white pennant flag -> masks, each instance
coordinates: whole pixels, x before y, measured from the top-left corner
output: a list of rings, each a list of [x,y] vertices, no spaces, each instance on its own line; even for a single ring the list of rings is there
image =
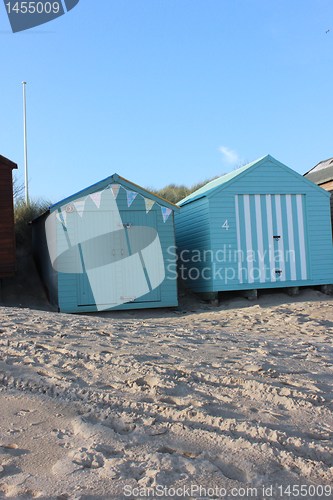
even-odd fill
[[[113,184],[112,186],[111,184],[111,189],[115,200],[116,199],[117,199],[118,194],[120,189],[120,185],[118,184]]]
[[[66,224],[67,214],[65,210],[59,210],[56,215],[56,217],[63,226],[66,227]]]
[[[155,203],[156,202],[152,200],[147,198],[144,198],[145,205],[146,209],[146,213],[147,213],[151,210]]]
[[[82,199],[72,203],[74,204],[76,210],[80,217],[82,217],[84,210],[86,199]]]
[[[101,192],[97,192],[90,194],[90,197],[98,209],[99,208],[100,208],[102,192],[100,191]]]

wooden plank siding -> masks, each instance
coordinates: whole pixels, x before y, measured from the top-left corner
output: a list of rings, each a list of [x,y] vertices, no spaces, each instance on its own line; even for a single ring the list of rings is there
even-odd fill
[[[330,206],[331,218],[332,234],[332,238],[333,236],[333,179],[329,181],[321,184],[317,184],[322,188],[326,190],[326,191],[330,193]]]
[[[17,168],[17,165],[6,158],[0,155],[0,279],[3,278],[12,276],[15,272],[16,267],[15,248],[14,214],[13,199],[13,191],[12,170]]]
[[[186,283],[186,285],[194,291],[211,291],[213,284],[213,279],[199,279],[207,265],[207,258],[209,261],[208,251],[212,248],[211,233],[212,228],[210,224],[210,212],[208,199],[204,197],[182,207],[180,211],[175,213],[175,221],[176,239],[178,254],[178,269],[181,277]]]
[[[195,280],[187,279],[186,284],[193,290],[199,292],[217,292],[225,290],[243,290],[257,288],[271,288],[329,284],[333,284],[333,253],[329,195],[322,189],[268,155],[244,168],[224,182],[222,177],[220,183],[214,181],[213,190],[208,183],[206,193],[202,187],[199,193],[200,199],[194,193],[179,203],[182,210],[175,216],[177,243],[182,251],[189,251],[211,249],[212,263],[205,261],[205,266],[212,268]],[[282,249],[284,257],[276,258],[270,255]],[[294,263],[286,261],[286,255],[290,255],[293,250]],[[253,269],[257,272],[256,277],[249,278]],[[209,275],[213,276],[211,280],[205,279]],[[248,260],[244,260],[244,256],[249,255]],[[198,265],[198,270],[202,269],[203,265]],[[262,254],[264,261],[259,258]],[[249,263],[253,257],[253,264]]]
[[[33,221],[34,246],[44,282],[50,298],[58,307],[59,311],[68,313],[93,312],[100,310],[122,310],[176,306],[178,304],[177,293],[176,252],[173,212],[179,208],[156,196],[137,185],[115,174],[53,205],[45,215]],[[57,267],[55,259],[50,256],[47,244],[51,242],[51,252],[60,257],[61,265]],[[84,209],[80,215],[70,207],[83,201]],[[146,241],[147,233],[144,228],[153,230],[149,234],[154,236],[154,241]],[[91,195],[100,194],[98,206],[92,200]],[[169,217],[163,218],[162,208],[170,209]],[[127,196],[132,193],[136,195],[129,205]],[[113,183],[118,189],[117,194],[111,195]],[[149,200],[154,203],[147,211],[146,204]],[[133,229],[135,236],[131,243],[130,233]],[[85,243],[94,241],[88,249]],[[65,212],[66,221],[59,216]],[[136,260],[140,252],[141,264]],[[135,233],[136,227],[144,231]],[[117,266],[120,261],[126,262],[121,266]],[[153,242],[157,242],[157,246],[153,247]]]
[[[333,191],[330,191],[331,196],[330,197],[330,207],[331,217],[332,233],[332,239],[333,237]]]
[[[163,307],[171,307],[177,305],[177,299],[175,250],[176,246],[175,239],[173,214],[171,214],[167,223],[163,223],[160,206],[156,204],[146,216],[156,214],[156,222],[155,226],[160,239],[165,265],[165,271],[166,275],[164,281],[159,287],[160,297],[158,301],[153,300],[140,302],[132,302],[121,304],[113,309],[124,310]],[[96,305],[88,305],[82,306],[78,305],[77,290],[77,275],[68,273],[66,274],[58,272],[58,291],[59,309],[63,312],[96,312]],[[134,213],[141,212],[145,212],[145,207],[143,199],[139,195],[128,209],[125,192],[120,192],[117,197],[117,202],[121,216],[126,212],[133,211]],[[58,228],[58,240],[62,237]]]

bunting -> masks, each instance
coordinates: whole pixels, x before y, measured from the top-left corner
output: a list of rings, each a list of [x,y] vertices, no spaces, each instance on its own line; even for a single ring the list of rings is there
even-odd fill
[[[147,213],[151,210],[155,203],[156,202],[152,200],[144,197],[144,200],[146,209],[146,213]]]
[[[135,199],[138,193],[136,192],[126,190],[127,200],[127,205],[129,208]]]
[[[112,184],[111,187],[112,192],[115,199],[117,199],[118,194],[120,189],[120,185],[118,184]]]
[[[98,191],[100,192],[97,192],[90,194],[90,197],[98,209],[99,208],[100,208],[101,201],[102,191]]]
[[[167,221],[172,211],[170,208],[164,207],[161,206],[161,210],[164,224]]]
[[[66,228],[66,221],[67,215],[66,211],[58,209],[58,214],[57,212],[56,217],[65,228]]]
[[[81,199],[73,203],[74,205],[76,210],[80,217],[82,217],[84,210],[86,199]]]
[[[69,214],[75,210],[82,219],[82,217],[84,212],[85,204],[89,196],[98,209],[100,208],[103,192],[107,189],[111,189],[114,197],[116,200],[121,188],[126,190],[127,206],[130,207],[139,193],[128,190],[119,184],[110,184],[103,190],[91,194],[82,200],[82,198],[70,204],[60,208],[56,216],[63,226],[66,227],[67,217]],[[155,204],[160,205],[162,218],[165,224],[173,210],[169,208],[162,206],[157,202],[140,194],[143,199],[145,204],[146,214],[150,212]]]

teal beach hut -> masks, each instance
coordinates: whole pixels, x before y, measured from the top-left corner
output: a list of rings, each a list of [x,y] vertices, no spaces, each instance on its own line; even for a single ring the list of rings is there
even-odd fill
[[[220,290],[253,290],[265,288],[292,287],[333,284],[333,253],[330,217],[330,201],[328,193],[272,157],[268,155],[210,182],[179,202],[180,210],[175,216],[176,238],[178,249],[178,269],[181,277],[193,291],[208,294],[213,299]]]
[[[51,302],[57,306],[59,311],[72,313],[119,309],[133,309],[177,306],[177,282],[173,267],[175,259],[169,249],[175,246],[174,225],[174,211],[179,209],[174,205],[116,174],[107,178],[51,206],[47,212],[33,221],[33,245],[35,258]]]

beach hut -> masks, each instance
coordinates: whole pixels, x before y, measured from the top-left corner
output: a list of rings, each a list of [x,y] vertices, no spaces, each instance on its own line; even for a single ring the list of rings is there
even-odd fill
[[[256,293],[256,289],[286,287],[296,291],[298,286],[333,284],[333,252],[330,222],[329,194],[305,178],[268,155],[208,183],[179,202],[180,212],[175,215],[176,239],[178,250],[178,268],[181,277],[193,291],[205,294],[207,298],[216,299],[218,291],[231,290],[250,290]]]
[[[13,193],[12,171],[17,168],[17,165],[5,157],[0,155],[0,279],[12,276],[15,272],[16,260],[14,222]]]
[[[59,311],[72,313],[119,309],[136,309],[177,306],[177,283],[175,269],[175,254],[171,249],[175,248],[174,225],[174,211],[179,209],[176,206],[116,174],[103,180],[51,206],[47,212],[33,221],[33,245],[36,261],[52,303],[58,306]]]
[[[331,216],[332,228],[333,226],[333,195],[332,197],[333,189],[333,158],[329,158],[320,162],[304,175],[305,177],[313,182],[327,191],[331,194],[330,200],[331,212]]]

